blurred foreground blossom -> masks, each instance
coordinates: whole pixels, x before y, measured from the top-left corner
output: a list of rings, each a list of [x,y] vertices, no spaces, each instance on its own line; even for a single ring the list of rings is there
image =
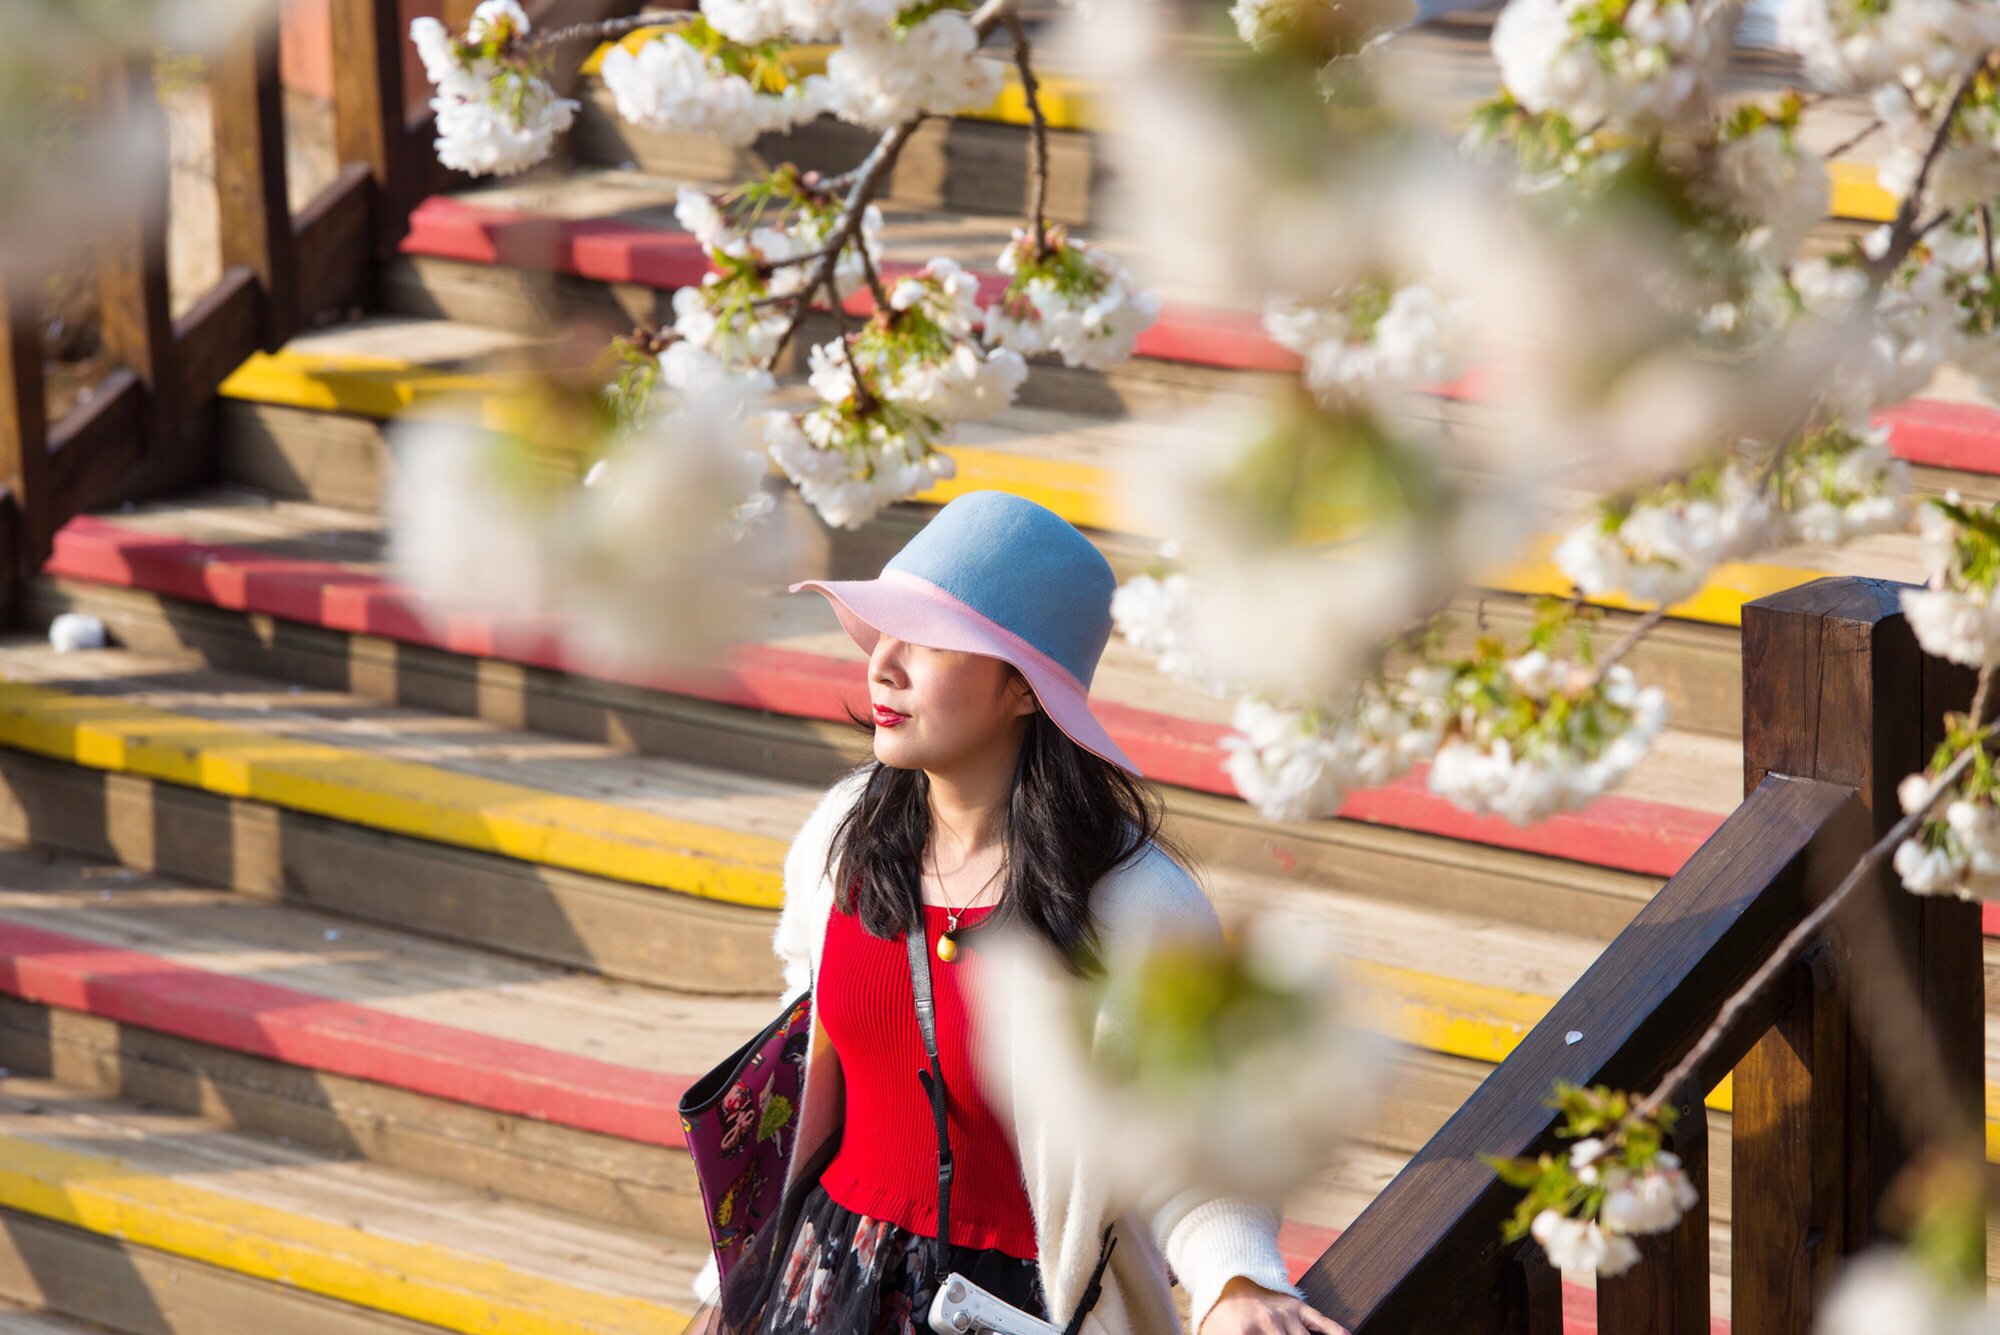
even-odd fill
[[[116,95],[92,105],[92,79],[113,79],[119,62],[156,59],[156,52],[188,52],[199,56],[217,52],[276,2],[263,0],[0,0],[0,182],[0,254],[31,269],[96,231],[108,219],[130,210],[164,206],[165,201],[147,193],[153,183],[164,184],[165,133],[159,107],[151,99],[132,101]]]
[[[652,391],[635,410],[592,387],[549,381],[514,399],[459,405],[398,424],[393,561],[442,618],[456,611],[563,617],[561,628],[586,654],[615,663],[639,662],[662,651],[688,656],[716,650],[732,631],[746,591],[774,556],[768,532],[748,533],[773,504],[762,488],[753,414],[771,388],[767,377],[732,376],[700,348],[677,342],[660,354]]]
[[[1014,1069],[1034,1071],[1033,1087],[1011,1090],[1018,1114],[1040,1119],[1108,1174],[1122,1205],[1143,1204],[1187,1188],[1275,1203],[1320,1170],[1334,1147],[1369,1109],[1380,1042],[1350,1027],[1331,954],[1307,923],[1260,918],[1228,941],[1195,934],[1162,936],[1079,976],[1020,936],[993,950],[995,966],[982,981],[1009,1024],[991,1038],[997,1052],[1011,1046],[1037,1055]]]
[[[1954,1154],[1934,1148],[1916,1157],[1890,1185],[1881,1208],[1885,1230],[1902,1241],[1902,1247],[1880,1246],[1850,1262],[1827,1294],[1814,1327],[1815,1335],[1991,1335],[2000,1332],[2000,1313],[1986,1303],[1985,1249],[1986,1201],[1983,1179],[1986,1167],[1975,1154]]]

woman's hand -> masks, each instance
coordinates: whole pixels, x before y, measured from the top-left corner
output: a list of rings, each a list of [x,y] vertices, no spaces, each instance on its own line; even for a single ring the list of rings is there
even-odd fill
[[[1204,1319],[1197,1335],[1348,1335],[1344,1329],[1297,1298],[1265,1289],[1244,1277],[1238,1276],[1227,1283],[1220,1297]]]

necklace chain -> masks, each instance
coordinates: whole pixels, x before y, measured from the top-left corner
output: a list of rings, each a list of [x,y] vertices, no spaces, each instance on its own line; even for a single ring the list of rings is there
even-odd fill
[[[944,880],[938,865],[934,843],[929,851],[933,878],[937,884],[939,894],[947,910],[947,935],[956,931],[959,918],[973,907],[975,902],[993,883],[1006,868],[1004,859],[967,901],[963,907],[954,906],[946,892]]]

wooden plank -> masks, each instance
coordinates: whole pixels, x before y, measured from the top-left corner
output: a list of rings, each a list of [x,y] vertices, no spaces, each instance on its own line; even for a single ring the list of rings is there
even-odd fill
[[[204,404],[242,361],[257,352],[262,302],[255,271],[240,264],[225,271],[219,283],[175,322],[176,355],[186,404]]]
[[[461,1332],[518,1331],[525,1335],[619,1335],[678,1328],[685,1316],[660,1300],[687,1277],[686,1263],[660,1265],[662,1248],[591,1225],[360,1164],[343,1165],[170,1118],[63,1100],[48,1086],[15,1079],[0,1102],[0,1207],[168,1252],[268,1283],[283,1284],[370,1310]],[[502,1252],[495,1235],[511,1226],[523,1234]]]
[[[1476,1156],[1529,1154],[1554,1145],[1555,1118],[1545,1101],[1556,1078],[1642,1089],[1661,1076],[1704,1029],[1715,1005],[1751,972],[1806,903],[1813,876],[1857,854],[1851,791],[1825,783],[1773,779],[1760,786],[1639,915],[1479,1090],[1304,1278],[1308,1300],[1357,1334],[1451,1331],[1458,1335],[1502,1330],[1513,1250],[1500,1247],[1498,1230],[1514,1199]],[[1718,1078],[1742,1053],[1727,1044],[1703,1079]]]
[[[90,1015],[0,999],[0,1064],[17,1073],[50,1076],[73,1089],[184,1112],[240,1129],[558,1209],[607,1223],[699,1242],[706,1227],[691,1162],[684,1152],[626,1142],[243,1054]]]
[[[255,276],[260,295],[257,345],[273,351],[296,329],[298,310],[295,246],[287,193],[283,96],[279,68],[279,14],[273,9],[254,19],[230,45],[211,58],[209,87],[214,140],[214,166],[218,205],[222,265],[247,267]]]
[[[46,512],[49,444],[43,379],[44,341],[39,309],[37,274],[15,267],[0,267],[0,325],[4,325],[4,340],[0,340],[0,480],[20,505],[24,498],[23,516],[28,521],[17,536],[35,565],[47,552],[55,524]],[[12,597],[12,573],[9,569],[6,594]]]
[[[132,216],[105,220],[98,245],[101,338],[108,353],[136,375],[144,392],[140,420],[145,428],[145,449],[163,449],[173,442],[183,409],[168,288],[167,235],[167,164],[163,156],[147,170],[152,178],[135,183],[134,192],[140,202]],[[134,125],[157,124],[160,114],[152,85],[152,53],[149,49],[123,62],[98,69],[93,81],[93,96],[101,118]]]
[[[294,220],[294,260],[297,276],[297,305],[300,328],[309,326],[318,320],[344,317],[357,309],[368,295],[371,271],[371,203],[375,186],[369,165],[351,161],[314,200],[301,209]]]
[[[763,911],[643,890],[613,881],[529,864],[126,775],[107,774],[0,749],[0,837],[37,844],[412,931],[463,941],[533,960],[690,992],[776,995],[781,979],[770,949],[771,915]]]
[[[106,1329],[133,1335],[224,1335],[239,1331],[283,1331],[290,1335],[437,1335],[435,1327],[221,1269],[193,1259],[12,1210],[0,1209],[0,1297],[47,1307],[92,1324],[93,1334]]]
[[[145,385],[133,371],[120,367],[107,376],[89,402],[75,410],[50,432],[49,485],[43,508],[46,514],[64,521],[94,502],[143,455],[147,440],[146,412],[148,397]]]
[[[405,135],[402,68],[406,43],[400,6],[396,0],[329,0],[337,149],[341,162],[365,164],[372,182],[373,250],[386,255],[403,234],[414,152]]]

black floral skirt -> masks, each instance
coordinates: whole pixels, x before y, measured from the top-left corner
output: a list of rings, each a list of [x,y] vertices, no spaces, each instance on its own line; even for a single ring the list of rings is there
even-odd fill
[[[780,1266],[754,1330],[755,1335],[922,1335],[929,1331],[928,1310],[937,1288],[937,1277],[929,1264],[935,1240],[844,1209],[816,1185],[803,1201],[788,1251]],[[994,1250],[953,1246],[946,1270],[959,1273],[992,1294],[1033,1315],[1046,1315],[1037,1265]]]

